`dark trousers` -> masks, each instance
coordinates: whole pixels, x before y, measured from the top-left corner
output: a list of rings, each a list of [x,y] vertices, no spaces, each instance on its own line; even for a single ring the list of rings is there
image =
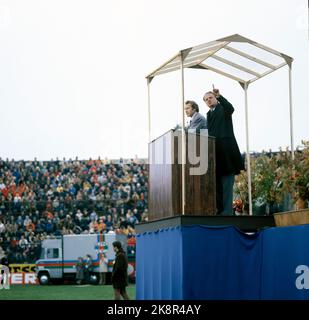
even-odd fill
[[[221,176],[217,176],[216,179],[216,196],[217,210],[217,214],[224,215],[233,215],[233,192],[234,178],[234,174],[230,174],[232,175]]]
[[[90,283],[90,277],[91,273],[87,267],[84,272],[85,277],[85,281],[86,283]]]

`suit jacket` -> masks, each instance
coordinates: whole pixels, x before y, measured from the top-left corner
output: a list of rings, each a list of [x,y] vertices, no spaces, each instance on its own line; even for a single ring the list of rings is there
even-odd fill
[[[116,255],[115,261],[113,267],[112,276],[112,280],[113,288],[118,289],[126,287],[128,285],[127,278],[127,274],[128,262],[126,254],[121,249]]]
[[[197,132],[201,130],[202,129],[207,129],[207,124],[206,119],[203,115],[198,112],[196,112],[192,118],[190,124],[187,128],[189,130],[195,129],[196,131]]]
[[[237,142],[235,138],[233,128],[232,115],[234,111],[234,108],[230,102],[221,95],[218,99],[218,103],[214,111],[209,110],[207,113],[207,120],[208,132],[210,136],[214,136],[216,139],[216,175],[221,176],[232,174],[239,174],[240,170],[244,170],[244,163],[241,155],[239,149]]]

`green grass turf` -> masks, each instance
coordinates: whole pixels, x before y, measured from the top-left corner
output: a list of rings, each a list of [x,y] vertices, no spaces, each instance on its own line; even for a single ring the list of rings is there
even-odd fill
[[[50,285],[46,286],[34,285],[11,285],[9,289],[0,289],[0,300],[113,300],[113,289],[111,285],[80,285],[82,286],[74,285]],[[131,285],[127,287],[127,292],[131,300],[135,300],[135,285]]]

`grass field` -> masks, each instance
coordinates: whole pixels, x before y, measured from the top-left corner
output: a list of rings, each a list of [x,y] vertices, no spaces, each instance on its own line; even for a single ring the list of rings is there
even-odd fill
[[[0,300],[113,300],[113,289],[111,285],[80,285],[82,286],[74,285],[51,285],[47,286],[33,285],[13,285],[8,289],[4,289],[0,290]],[[127,287],[127,292],[131,300],[135,299],[135,285],[131,285]]]

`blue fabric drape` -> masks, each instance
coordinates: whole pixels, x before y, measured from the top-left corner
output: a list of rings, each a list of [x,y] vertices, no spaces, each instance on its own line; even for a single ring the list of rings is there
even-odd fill
[[[136,299],[183,299],[187,300],[203,299],[207,300],[216,299],[220,300],[231,299],[240,300],[253,299],[309,299],[309,225],[304,226],[271,228],[250,235],[243,233],[233,226],[221,227],[211,227],[196,225],[164,229],[154,232],[149,232],[137,235],[136,264]]]
[[[264,230],[263,235],[263,256],[261,280],[261,299],[287,299],[294,300],[309,299],[309,225],[285,227],[272,228]],[[303,272],[296,273],[297,266],[304,266],[299,269]],[[300,282],[297,289],[297,281]]]
[[[193,226],[182,228],[183,240],[183,250],[185,258],[183,261],[183,282],[184,299],[258,299],[259,291],[260,255],[262,243],[259,234],[248,235],[233,227],[212,227]]]
[[[173,299],[183,299],[182,282],[182,237],[180,227],[163,229],[155,232],[148,232],[137,236],[136,262],[139,266],[139,272],[136,273],[136,295],[137,299],[149,300],[160,299],[164,299],[168,300]]]

